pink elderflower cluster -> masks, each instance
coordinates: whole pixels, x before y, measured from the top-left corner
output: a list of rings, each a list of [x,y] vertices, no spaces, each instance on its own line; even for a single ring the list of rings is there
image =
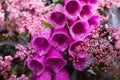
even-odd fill
[[[15,76],[17,75],[12,74],[8,80],[29,80],[28,77],[23,74],[19,77]]]
[[[3,25],[4,17],[4,12],[2,8],[2,4],[3,0],[1,0],[0,3],[0,27],[4,26]]]
[[[90,67],[93,67],[97,65],[104,64],[104,65],[103,69],[108,70],[113,70],[113,71],[115,70],[114,74],[116,74],[120,73],[115,71],[119,70],[120,52],[120,48],[119,48],[120,46],[117,41],[119,41],[119,31],[118,30],[120,29],[115,29],[111,27],[106,28],[104,27],[98,27],[92,34],[91,38],[88,43],[89,43],[89,48],[88,52],[90,56],[92,61],[89,64]],[[116,40],[117,38],[118,40]]]
[[[96,0],[95,1],[91,0],[86,1],[82,0],[83,1],[75,0],[63,0],[63,2],[61,5],[60,3],[56,4],[49,14],[48,21],[51,25],[49,25],[49,27],[42,30],[39,35],[33,37],[31,44],[35,51],[35,53],[33,57],[28,59],[27,62],[28,67],[33,71],[34,71],[34,75],[29,79],[32,80],[54,80],[70,80],[69,75],[65,67],[67,63],[67,62],[64,58],[63,52],[68,50],[68,54],[65,55],[69,56],[74,68],[79,71],[81,71],[85,68],[85,64],[88,59],[87,52],[88,48],[87,45],[84,40],[87,38],[90,33],[91,32],[95,29],[98,24],[99,26],[99,16],[95,14],[96,8],[94,8],[98,1]],[[52,76],[51,74],[52,72],[53,74]],[[53,79],[52,78],[53,75]]]
[[[16,24],[17,24],[18,28],[17,28],[19,33],[26,32],[32,35],[33,36],[39,34],[40,31],[42,27],[42,23],[45,19],[46,21],[46,15],[47,17],[46,13],[44,16],[43,13],[46,9],[46,6],[45,8],[44,3],[39,0],[21,0],[23,1],[19,0],[8,0],[7,3],[8,1],[8,6],[10,7],[7,7],[7,11],[10,13],[9,16],[10,19],[15,20]]]
[[[5,78],[9,77],[8,76],[8,72],[11,70],[11,66],[13,58],[12,56],[5,56],[4,58],[0,56],[0,71],[1,73],[0,74]]]
[[[115,48],[119,50],[120,48],[120,31],[119,33],[120,29],[119,27],[115,29],[112,28],[111,30],[113,31],[108,31],[112,34],[111,35],[113,38],[115,42]],[[109,30],[110,30],[110,29],[109,28]]]
[[[109,9],[113,8],[115,6],[120,7],[120,1],[118,0],[99,0],[99,9],[103,9],[105,7]]]
[[[14,57],[15,58],[21,58],[19,59],[23,60],[30,56],[30,54],[31,56],[33,52],[34,54],[34,51],[29,43],[27,44],[29,45],[26,46],[19,44],[18,43],[15,47],[16,51],[16,53]]]

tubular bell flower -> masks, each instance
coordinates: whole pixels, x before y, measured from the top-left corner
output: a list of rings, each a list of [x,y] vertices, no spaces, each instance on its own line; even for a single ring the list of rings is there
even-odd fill
[[[45,68],[44,64],[44,60],[45,56],[43,56],[35,55],[34,57],[27,60],[27,65],[29,68],[30,69],[35,72],[35,73],[37,76],[42,74]]]
[[[54,79],[55,80],[70,80],[69,75],[66,69],[64,67],[63,69],[59,71],[59,72],[55,74]]]
[[[87,48],[84,42],[80,41],[76,41],[74,42],[70,45],[69,52],[70,57],[71,55],[71,59],[73,63],[74,68],[79,71],[82,71],[84,68],[85,62],[87,61],[88,57],[87,56],[87,52],[86,51],[87,49]],[[84,49],[85,49],[86,49],[85,51]]]
[[[98,15],[95,15],[91,16],[88,20],[88,22],[90,26],[90,30],[94,30],[96,26],[98,26],[100,23],[99,17],[100,18]]]
[[[52,80],[52,72],[48,69],[46,68],[42,74],[38,76],[35,74],[33,74],[31,78],[28,80]]]
[[[72,57],[73,65],[76,70],[81,71],[84,69],[85,64],[88,59],[87,54],[87,52],[83,51],[81,51],[81,52],[73,56]]]
[[[38,52],[39,56],[41,56],[45,54],[49,51],[50,47],[51,47],[48,41],[51,34],[51,29],[47,28],[41,31],[39,36],[32,37],[34,38],[32,39],[31,44],[32,46],[36,52],[37,54]]]
[[[85,4],[87,5],[84,5],[80,13],[81,17],[86,16],[90,16],[92,13],[92,6],[89,4]]]
[[[64,7],[65,13],[68,19],[72,20],[76,20],[82,8],[82,5],[81,5],[79,0],[64,0],[65,7],[64,5]]]
[[[88,36],[89,32],[89,24],[85,21],[81,20],[77,20],[70,28],[69,30],[71,35],[74,40],[84,40],[84,38]]]
[[[47,57],[45,61],[46,66],[50,68],[53,72],[58,73],[67,63],[65,59],[63,59],[62,53],[59,52],[53,48],[54,49],[51,49],[48,53]]]
[[[70,42],[70,38],[66,29],[64,28],[60,30],[56,30],[53,34],[50,40],[51,40],[52,47],[53,45],[57,50],[62,51],[64,51],[68,46]]]
[[[59,4],[57,4],[53,9],[51,13],[50,14],[50,15],[48,19],[49,21],[55,29],[60,29],[64,27],[67,19],[64,13],[63,9],[63,5]]]
[[[90,0],[79,0],[80,2],[89,3]]]
[[[93,4],[97,4],[98,2],[98,0],[90,0],[90,3]]]

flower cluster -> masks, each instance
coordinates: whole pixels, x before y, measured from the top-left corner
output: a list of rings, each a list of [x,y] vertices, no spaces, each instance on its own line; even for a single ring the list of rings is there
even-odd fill
[[[34,36],[31,42],[32,45],[35,51],[33,57],[28,59],[27,62],[28,67],[33,71],[34,71],[34,75],[31,78],[31,80],[35,79],[36,80],[38,79],[43,80],[50,80],[52,79],[51,75],[52,77],[51,73],[53,73],[54,80],[69,80],[69,75],[66,69],[65,68],[65,64],[66,66],[67,62],[63,57],[63,55],[64,51],[68,50],[68,52],[67,56],[70,56],[70,60],[72,61],[73,65],[76,70],[81,71],[84,69],[85,64],[88,59],[87,53],[88,47],[88,46],[86,43],[85,38],[87,38],[91,31],[92,32],[94,30],[99,23],[99,16],[95,14],[95,12],[96,8],[93,7],[97,4],[97,0],[63,0],[63,2],[61,5],[60,3],[56,4],[54,8],[51,11],[48,18],[48,21],[51,25],[47,28],[43,29],[38,36]],[[51,27],[52,25],[52,29]]]
[[[3,75],[4,78],[7,78],[8,77],[8,73],[11,69],[11,66],[13,58],[12,56],[5,56],[4,59],[1,55],[0,57],[0,69],[1,73],[0,74]]]
[[[7,7],[7,11],[11,14],[9,14],[9,19],[14,20],[17,25],[17,30],[19,33],[26,32],[29,34],[31,34],[33,36],[39,34],[40,31],[42,27],[41,27],[43,19],[44,20],[46,20],[46,16],[48,15],[44,14],[46,15],[41,14],[46,10],[46,6],[45,8],[44,3],[39,0],[23,0],[25,1],[17,0],[8,0],[7,2],[9,7]]]

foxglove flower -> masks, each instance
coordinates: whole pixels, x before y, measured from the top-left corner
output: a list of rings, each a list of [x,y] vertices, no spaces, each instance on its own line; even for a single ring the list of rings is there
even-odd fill
[[[85,21],[81,20],[77,20],[70,28],[70,33],[73,39],[76,40],[84,40],[84,37],[85,39],[88,35],[89,33],[89,24]]]
[[[55,74],[54,79],[55,80],[70,80],[69,75],[66,69],[64,67],[63,69],[59,71],[59,72]]]
[[[64,27],[67,19],[65,15],[63,10],[63,6],[61,4],[57,4],[53,9],[51,13],[50,14],[50,15],[48,19],[50,23],[51,23],[55,30],[56,29],[60,29]]]
[[[90,0],[90,3],[93,4],[97,4],[98,2],[98,0]]]
[[[39,36],[37,36],[33,37],[32,41],[31,42],[32,46],[36,52],[37,54],[38,52],[39,56],[41,56],[47,53],[49,50],[51,46],[50,47],[49,41],[48,41],[51,34],[51,29],[49,28],[47,28],[41,31]]]
[[[35,72],[35,73],[37,76],[43,73],[44,69],[45,69],[44,60],[45,56],[43,56],[35,55],[34,57],[27,60],[27,64],[28,68]]]
[[[72,20],[76,20],[82,8],[82,5],[81,5],[79,0],[64,0],[64,5],[65,3],[64,7],[65,13],[68,19]]]
[[[80,2],[85,3],[89,3],[91,1],[89,0],[79,0]]]
[[[68,47],[70,40],[70,38],[66,29],[64,27],[63,29],[55,31],[52,36],[51,38],[51,42],[52,46],[54,46],[57,50],[62,51],[63,51]]]
[[[73,65],[76,70],[81,71],[84,69],[86,61],[88,60],[87,53],[88,52],[82,51],[81,52],[73,56],[72,57],[73,61]]]
[[[66,60],[63,59],[62,53],[59,52],[53,48],[54,49],[51,49],[48,53],[47,57],[45,61],[46,66],[50,68],[53,72],[57,73],[67,64]]]
[[[81,17],[87,16],[88,18],[92,13],[92,6],[88,4],[87,4],[85,5],[84,5],[80,13]]]
[[[52,80],[52,72],[48,69],[46,68],[42,74],[38,76],[35,74],[33,74],[31,78],[28,80]]]
[[[73,62],[73,65],[76,70],[81,71],[84,69],[85,62],[87,61],[88,57],[87,56],[87,52],[85,51],[87,51],[87,47],[85,43],[81,41],[74,41],[74,42],[70,44],[69,51],[69,55],[70,55]],[[86,50],[84,50],[85,48]]]
[[[91,16],[88,20],[89,26],[90,24],[90,29],[91,31],[95,29],[95,27],[99,25],[100,23],[99,16],[98,15],[95,15]]]

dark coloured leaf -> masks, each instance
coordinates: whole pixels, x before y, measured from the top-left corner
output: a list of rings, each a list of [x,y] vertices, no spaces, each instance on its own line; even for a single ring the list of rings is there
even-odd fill
[[[111,15],[108,21],[108,25],[111,27],[115,28],[120,27],[120,8],[117,7],[113,7],[112,10],[113,15]]]

